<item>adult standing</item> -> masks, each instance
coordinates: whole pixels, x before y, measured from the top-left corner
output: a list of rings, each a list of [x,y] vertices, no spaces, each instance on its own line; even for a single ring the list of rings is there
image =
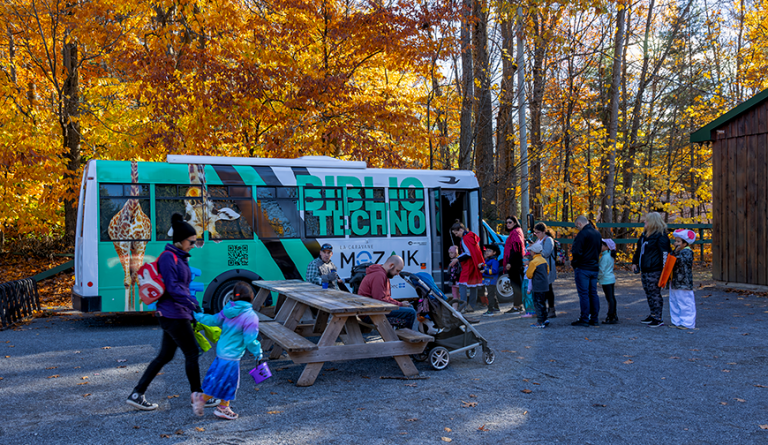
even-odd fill
[[[338,284],[341,280],[338,275],[336,266],[331,260],[333,253],[333,248],[331,244],[325,242],[321,247],[318,257],[308,264],[306,274],[306,281],[318,285],[322,285],[326,283],[328,288],[334,289],[338,289]]]
[[[513,296],[513,307],[507,313],[519,312],[522,305],[522,289],[523,257],[525,254],[525,247],[524,234],[518,220],[515,216],[507,216],[505,223],[505,228],[508,234],[505,244],[504,250],[503,267],[504,273],[507,273],[512,284],[514,293]]]
[[[193,411],[197,416],[203,416],[203,406],[216,406],[221,401],[213,398],[207,402],[203,399],[198,361],[199,352],[192,325],[194,320],[193,313],[201,311],[197,301],[190,293],[189,286],[191,275],[188,259],[197,239],[196,230],[189,224],[184,221],[182,215],[175,213],[171,219],[173,244],[167,244],[157,261],[158,272],[162,276],[166,290],[157,303],[156,316],[163,331],[160,351],[154,360],[150,362],[138,383],[127,400],[128,404],[145,411],[154,410],[159,406],[146,401],[144,394],[151,382],[165,365],[173,359],[177,348],[181,349],[185,357],[185,371],[190,386]]]
[[[461,240],[459,257],[452,260],[449,266],[453,266],[456,262],[460,262],[461,266],[461,272],[459,280],[459,291],[461,300],[467,302],[466,312],[474,312],[474,308],[477,303],[477,295],[478,287],[482,286],[482,271],[485,267],[485,261],[479,243],[479,237],[472,232],[467,230],[465,226],[457,219],[450,229],[453,235]]]
[[[645,292],[650,311],[650,315],[641,322],[653,327],[664,326],[662,313],[663,301],[658,283],[664,266],[666,254],[671,252],[671,244],[667,234],[667,227],[660,214],[656,212],[651,212],[645,215],[644,231],[639,240],[632,261],[634,273],[640,272],[642,285]]]
[[[547,227],[545,223],[539,222],[534,227],[534,234],[538,240],[542,245],[542,256],[547,263],[549,269],[548,280],[548,285],[549,289],[546,293],[546,301],[548,306],[547,319],[556,318],[555,305],[555,296],[553,290],[553,284],[557,277],[555,244],[551,230]]]
[[[599,258],[601,253],[602,243],[601,235],[585,216],[581,215],[575,220],[575,225],[579,232],[573,242],[571,264],[574,269],[575,281],[580,302],[580,318],[571,324],[574,326],[598,326],[599,302],[597,291],[597,281],[599,269]]]

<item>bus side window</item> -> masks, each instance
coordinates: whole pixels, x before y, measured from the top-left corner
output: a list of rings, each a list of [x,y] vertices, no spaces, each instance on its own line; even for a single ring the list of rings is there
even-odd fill
[[[174,213],[180,213],[186,221],[196,229],[197,237],[202,239],[207,218],[206,213],[203,208],[203,191],[200,185],[156,185],[155,190],[155,205],[156,209],[155,236],[157,241],[168,241],[173,239],[168,234],[171,228],[171,218]]]
[[[344,214],[343,188],[337,187],[317,187],[305,186],[303,189],[305,225],[306,237],[344,237],[346,234]]]
[[[390,231],[392,236],[422,236],[426,234],[425,200],[424,190],[416,188],[389,188],[389,212]]]
[[[118,226],[120,222],[120,216],[125,216],[128,222],[133,221],[141,211],[148,220],[150,213],[149,186],[141,184],[107,184],[103,183],[99,185],[100,237],[101,241],[151,241],[151,235],[144,237],[133,237],[128,230],[120,231]],[[114,238],[110,233],[110,225],[112,225]],[[125,233],[125,236],[119,236],[120,232]],[[116,217],[115,223],[111,221]]]
[[[257,199],[256,222],[257,234],[259,238],[299,238],[301,222],[298,207],[298,187],[281,187],[259,186],[256,190]]]
[[[253,237],[253,217],[252,194],[251,188],[247,186],[209,186],[208,190],[211,202],[209,206],[211,210],[209,217],[212,221],[208,225],[210,239],[218,240],[225,239],[248,239]]]
[[[387,220],[387,215],[384,188],[358,188],[352,187],[347,189],[347,210],[349,218],[350,237],[385,237],[388,231]]]

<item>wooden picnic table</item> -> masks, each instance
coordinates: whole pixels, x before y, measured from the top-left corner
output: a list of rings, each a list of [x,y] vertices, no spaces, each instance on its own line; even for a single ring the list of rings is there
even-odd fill
[[[306,364],[296,386],[312,386],[325,362],[384,357],[393,357],[405,376],[417,376],[418,372],[409,355],[421,353],[433,337],[407,329],[394,330],[385,315],[398,307],[375,299],[335,290],[323,289],[319,286],[298,280],[278,281],[253,281],[253,285],[260,288],[254,300],[254,308],[260,308],[273,290],[285,298],[272,323],[264,320],[259,326],[263,339],[262,346],[265,351],[272,347],[270,359],[278,359],[284,349],[293,362]],[[357,317],[368,316],[381,336],[383,342],[365,342]],[[317,309],[317,316],[310,325],[300,323],[309,307]],[[321,337],[316,344],[304,337]],[[343,344],[336,344],[340,338]]]

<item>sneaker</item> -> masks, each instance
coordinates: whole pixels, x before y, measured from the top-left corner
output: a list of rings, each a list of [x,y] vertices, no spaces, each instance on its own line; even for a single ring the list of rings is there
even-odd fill
[[[545,324],[541,324],[535,323],[530,325],[531,328],[535,328],[542,329],[546,328],[547,325]]]
[[[599,321],[597,320],[591,320],[588,322],[589,326],[599,326]]]
[[[204,409],[205,401],[203,395],[203,393],[199,392],[193,392],[191,395],[192,407],[193,413],[197,416],[204,416]]]
[[[211,397],[213,398],[208,399],[208,400],[204,405],[205,408],[210,408],[218,406],[221,402],[221,399],[215,398]],[[193,406],[193,404],[191,401],[191,406]]]
[[[663,321],[657,320],[654,319],[654,320],[647,325],[650,327],[659,327],[664,326],[664,325]]]
[[[604,324],[618,324],[619,322],[618,318],[612,318],[610,317],[605,319]]]
[[[543,323],[544,327],[548,327],[550,323],[550,320],[545,320]]]
[[[503,312],[509,314],[512,313],[517,313],[521,311],[519,308],[513,306],[513,307],[505,312]]]
[[[642,320],[641,323],[649,324],[655,320],[653,317],[654,316],[649,315],[646,319]]]
[[[133,392],[126,401],[126,403],[140,410],[149,411],[154,410],[158,408],[157,404],[147,402],[144,395],[136,392]]]
[[[677,325],[679,326],[674,326],[677,328],[683,330],[688,330],[690,329],[686,327],[681,325]]]
[[[474,313],[474,308],[470,307],[472,306],[467,306],[465,310],[466,313]]]
[[[229,406],[218,405],[215,410],[214,413],[217,417],[228,420],[236,420],[239,416],[237,413],[233,412]]]
[[[571,323],[572,326],[577,326],[588,327],[590,326],[589,322],[585,321],[579,319],[579,320],[576,321]]]
[[[536,315],[530,313],[526,313],[522,315],[521,314],[521,318],[532,318]]]
[[[550,308],[548,309],[548,313],[547,315],[548,319],[551,318],[555,318],[557,317],[556,312],[554,308]]]
[[[482,316],[489,317],[496,315],[496,312],[492,311],[493,310],[488,310],[482,314]]]

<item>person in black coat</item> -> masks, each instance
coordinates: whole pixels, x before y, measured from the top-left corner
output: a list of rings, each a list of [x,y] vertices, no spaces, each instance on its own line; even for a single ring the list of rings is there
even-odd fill
[[[576,219],[575,224],[579,232],[574,240],[571,251],[572,257],[571,264],[574,270],[574,275],[580,302],[580,318],[571,324],[574,326],[598,326],[599,302],[597,291],[597,280],[599,268],[599,258],[601,253],[602,243],[602,236],[583,214]]]
[[[647,299],[650,311],[649,316],[641,322],[653,327],[664,326],[662,313],[663,301],[658,283],[663,269],[667,253],[672,252],[670,240],[667,234],[667,227],[659,213],[652,212],[645,215],[644,231],[639,240],[632,259],[633,269],[635,273],[641,272],[641,280]]]

